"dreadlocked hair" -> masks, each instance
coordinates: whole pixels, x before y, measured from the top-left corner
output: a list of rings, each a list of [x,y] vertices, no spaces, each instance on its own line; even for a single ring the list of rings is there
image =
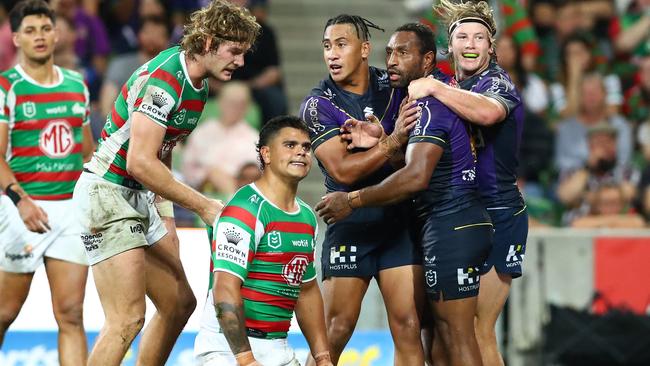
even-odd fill
[[[189,21],[184,28],[184,35],[179,46],[190,55],[201,55],[205,53],[205,45],[207,40],[211,38],[210,52],[218,49],[219,45],[227,41],[252,45],[260,32],[260,26],[256,21],[255,17],[251,15],[247,9],[230,4],[228,1],[220,0],[213,0],[209,5],[192,13]]]
[[[337,16],[329,19],[326,24],[323,33],[330,26],[340,24],[350,24],[354,26],[357,33],[359,39],[365,42],[370,39],[369,27],[384,32],[385,30],[377,25],[371,21],[358,15],[341,14]]]

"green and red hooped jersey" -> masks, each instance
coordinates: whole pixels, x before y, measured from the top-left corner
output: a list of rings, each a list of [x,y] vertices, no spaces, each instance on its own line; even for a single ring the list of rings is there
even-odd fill
[[[212,244],[212,270],[227,272],[240,278],[243,282],[241,290],[244,306],[246,327],[262,332],[265,338],[285,338],[289,329],[295,306],[302,284],[317,279],[314,264],[314,249],[317,230],[317,219],[311,208],[297,197],[297,212],[285,212],[266,199],[254,185],[250,184],[241,188],[223,210],[213,229]]]
[[[21,66],[18,65],[0,74],[0,123],[7,123],[9,132],[6,159],[15,176],[28,195],[35,199],[44,200],[59,200],[70,199],[76,182],[83,168],[82,144],[83,140],[83,125],[89,123],[89,93],[82,76],[77,72],[54,66],[59,81],[51,85],[39,84],[24,71]]]
[[[143,189],[142,185],[134,180],[126,170],[126,160],[130,137],[131,119],[134,112],[141,112],[166,130],[163,142],[159,152],[159,158],[164,158],[169,154],[177,142],[184,140],[196,126],[208,96],[207,80],[203,80],[201,89],[196,89],[189,78],[185,58],[185,53],[177,46],[163,51],[135,71],[123,86],[110,113],[107,117],[97,149],[91,161],[85,165],[87,169],[111,182],[136,189]]]

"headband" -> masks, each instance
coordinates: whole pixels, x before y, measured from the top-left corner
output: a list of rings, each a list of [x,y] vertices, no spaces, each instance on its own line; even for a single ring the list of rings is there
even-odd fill
[[[448,31],[449,36],[451,36],[458,26],[465,23],[469,23],[473,22],[481,24],[485,26],[490,32],[492,36],[494,36],[496,32],[486,21],[481,18],[477,17],[466,17],[458,20],[454,22],[449,26]]]

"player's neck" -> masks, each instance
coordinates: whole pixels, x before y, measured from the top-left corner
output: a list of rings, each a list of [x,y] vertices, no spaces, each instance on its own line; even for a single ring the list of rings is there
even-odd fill
[[[269,172],[265,172],[260,179],[255,182],[256,187],[260,189],[261,193],[275,205],[281,209],[288,212],[293,212],[297,210],[296,202],[295,200],[297,192],[298,182],[293,183],[286,181],[286,178],[280,177]]]
[[[368,89],[370,83],[370,79],[369,68],[367,63],[363,63],[356,72],[352,74],[349,78],[337,84],[340,88],[348,92],[356,94],[361,95],[365,94]]]
[[[27,75],[40,84],[49,85],[57,83],[59,76],[54,66],[53,57],[44,63],[29,60],[24,57],[23,56],[20,65],[23,70]]]
[[[202,89],[203,81],[208,75],[207,71],[197,59],[201,56],[190,57],[186,52],[185,57],[185,64],[186,62],[188,76],[193,86],[197,89]]]

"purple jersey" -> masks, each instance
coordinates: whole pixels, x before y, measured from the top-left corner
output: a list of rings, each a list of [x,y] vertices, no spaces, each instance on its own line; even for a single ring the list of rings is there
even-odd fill
[[[484,202],[489,207],[515,207],[523,205],[523,200],[516,184],[518,163],[518,154],[522,136],[524,117],[524,110],[521,98],[512,81],[506,72],[495,63],[491,63],[487,70],[480,74],[467,79],[460,82],[461,88],[495,99],[503,105],[507,114],[505,120],[490,127],[472,127],[478,155],[477,174],[480,192]]]
[[[409,144],[418,143],[432,143],[439,146],[443,149],[443,153],[431,176],[428,187],[416,197],[416,206],[419,216],[442,216],[460,211],[481,201],[477,192],[478,186],[476,178],[476,156],[470,136],[469,125],[438,100],[431,96],[418,100],[418,104],[422,109],[422,113],[410,135]]]

